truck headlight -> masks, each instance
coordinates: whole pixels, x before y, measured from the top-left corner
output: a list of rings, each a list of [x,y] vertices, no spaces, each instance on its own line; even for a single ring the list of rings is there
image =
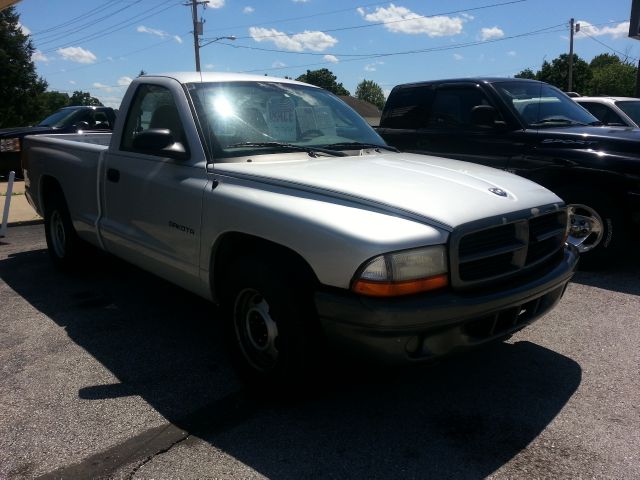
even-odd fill
[[[4,139],[0,139],[0,152],[19,152],[21,148],[20,147],[20,138],[6,138]]]
[[[428,291],[448,286],[448,272],[446,248],[444,245],[433,246],[385,254],[374,258],[363,264],[354,278],[351,289],[356,293],[371,296],[385,297],[405,295]]]

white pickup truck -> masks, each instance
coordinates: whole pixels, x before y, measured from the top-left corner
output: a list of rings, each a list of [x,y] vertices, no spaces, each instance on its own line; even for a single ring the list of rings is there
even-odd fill
[[[390,147],[350,108],[326,90],[291,80],[249,75],[180,73],[136,78],[127,90],[112,134],[42,135],[25,139],[23,163],[28,200],[45,219],[46,238],[52,260],[62,268],[84,261],[83,243],[91,244],[221,305],[234,361],[246,379],[265,385],[292,384],[323,358],[325,342],[351,352],[374,354],[389,361],[418,362],[510,335],[548,312],[559,301],[575,269],[578,254],[566,244],[567,212],[560,198],[541,186],[506,172],[455,160],[401,153]]]

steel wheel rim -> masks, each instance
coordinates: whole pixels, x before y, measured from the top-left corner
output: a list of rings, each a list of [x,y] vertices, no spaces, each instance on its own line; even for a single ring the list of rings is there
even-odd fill
[[[599,245],[603,237],[604,231],[604,224],[599,214],[592,208],[586,205],[580,204],[570,204],[568,209],[569,215],[569,229],[568,242],[577,247],[580,253],[584,253],[592,250]]]
[[[271,317],[269,305],[263,295],[257,290],[249,288],[241,291],[236,297],[234,308],[234,328],[240,349],[247,362],[255,369],[262,372],[272,369],[276,365],[279,355],[276,343],[278,336],[277,324]]]
[[[61,214],[58,210],[54,210],[51,214],[51,217],[49,227],[51,240],[53,249],[57,257],[64,258],[66,250],[66,234]]]

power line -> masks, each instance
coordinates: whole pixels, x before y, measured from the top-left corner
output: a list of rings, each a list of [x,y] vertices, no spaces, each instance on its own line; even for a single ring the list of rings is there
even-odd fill
[[[104,29],[81,38],[73,40],[72,43],[61,44],[43,52],[44,53],[49,53],[72,45],[81,41],[89,42],[98,38],[102,39],[105,37],[130,26],[143,20],[150,18],[178,5],[181,3],[177,2],[170,5],[165,8],[144,16],[140,18],[140,14],[122,22],[112,25]],[[152,9],[156,9],[172,1],[173,0],[166,0]]]
[[[450,15],[458,13],[462,13],[496,7],[526,2],[528,0],[511,0],[506,2],[487,5],[451,11],[428,15],[416,16],[415,17],[383,22],[377,22],[361,25],[322,30],[321,33],[333,32],[351,30],[374,27],[374,26],[387,25],[436,17],[439,16]],[[259,39],[281,37],[288,37],[292,35],[283,33],[281,34],[276,34],[257,36],[250,36],[237,37],[237,39]]]
[[[308,15],[296,17],[292,17],[259,23],[254,23],[244,24],[222,28],[223,29],[214,29],[213,32],[235,30],[242,28],[283,23],[299,20],[324,16],[340,13],[348,11],[353,11],[355,7],[350,7],[348,8],[324,12]],[[367,4],[358,6],[362,8],[386,4],[389,2],[378,2]]]
[[[136,0],[136,1],[117,10],[101,17],[97,19],[91,20],[81,25],[70,28],[72,29],[45,35],[47,38],[43,40],[38,40],[38,44],[42,45],[55,42],[70,35],[74,35],[79,32],[93,27],[97,24],[107,19],[111,18],[115,15],[140,3],[143,0]]]
[[[55,30],[59,29],[90,17],[113,6],[114,5],[124,0],[117,0],[117,1],[97,6],[90,10],[78,16],[64,22],[45,29],[36,32],[32,32],[31,35],[35,36],[51,32]]]
[[[601,45],[614,52],[626,58],[629,58],[635,60],[633,61],[638,61],[639,59],[637,58],[621,52],[608,45],[587,33],[582,29],[580,32]]]
[[[394,52],[379,53],[371,54],[357,58],[352,58],[342,61],[342,63],[380,58],[390,57],[394,56],[436,52],[452,50],[493,43],[536,35],[552,33],[566,30],[563,28],[558,30],[558,27],[564,27],[564,23],[536,30],[492,40],[467,42],[428,48]],[[302,68],[310,66],[325,65],[334,63],[333,62],[319,62],[311,64],[257,69],[246,70],[241,73],[261,72],[275,70],[281,70],[293,68]],[[221,43],[223,45],[239,48],[234,45]]]
[[[113,55],[116,57],[124,57],[145,51],[175,40],[172,38],[168,38],[161,41],[145,47],[124,53],[117,55]],[[67,73],[85,69],[100,65],[106,63],[112,62],[113,61],[109,59],[78,67],[71,69],[67,69],[49,73],[48,75],[56,75],[62,73]],[[189,34],[188,32],[183,35]]]

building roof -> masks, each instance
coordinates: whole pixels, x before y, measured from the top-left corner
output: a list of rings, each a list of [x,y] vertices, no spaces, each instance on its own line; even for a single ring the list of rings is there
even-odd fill
[[[374,105],[370,103],[351,96],[340,96],[341,99],[357,112],[360,116],[365,117],[381,117],[381,111]]]

